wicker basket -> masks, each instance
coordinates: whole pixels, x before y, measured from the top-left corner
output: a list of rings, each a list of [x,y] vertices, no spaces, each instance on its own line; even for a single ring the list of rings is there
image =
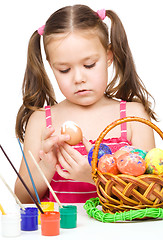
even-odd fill
[[[136,121],[141,122],[148,125],[154,129],[161,137],[163,140],[163,133],[158,127],[148,120],[137,117],[125,117],[127,118],[120,119],[108,125],[100,135],[96,141],[95,146],[93,153],[92,160],[92,176],[97,188],[97,193],[99,197],[100,204],[102,205],[102,209],[104,213],[118,213],[131,210],[135,210],[149,208],[163,208],[163,175],[145,174],[136,177],[129,175],[124,174],[120,174],[116,175],[109,173],[102,174],[97,168],[97,159],[99,147],[101,142],[107,133],[116,126],[120,124],[125,122]],[[150,198],[152,193],[153,199]]]

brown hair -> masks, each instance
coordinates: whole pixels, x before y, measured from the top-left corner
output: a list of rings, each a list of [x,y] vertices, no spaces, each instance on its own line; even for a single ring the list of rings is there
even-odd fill
[[[112,10],[106,10],[106,15],[111,21],[110,37],[109,34],[108,27],[92,9],[84,5],[75,5],[73,6],[69,6],[59,9],[50,16],[45,25],[43,36],[44,48],[48,59],[46,48],[48,42],[54,34],[65,33],[70,33],[73,31],[79,31],[81,30],[89,32],[95,31],[93,32],[98,35],[103,46],[107,51],[109,47],[113,54],[114,60],[113,62],[115,70],[115,75],[113,79],[107,87],[105,95],[110,98],[115,98],[122,99],[129,102],[134,101],[141,102],[144,106],[149,116],[156,120],[155,114],[150,107],[149,97],[151,97],[140,79],[137,75],[132,55],[128,43],[127,37],[123,26],[118,16]],[[28,120],[32,113],[37,109],[42,108],[45,104],[49,105],[53,105],[57,103],[53,89],[44,67],[41,54],[40,40],[40,36],[36,30],[29,41],[27,63],[22,89],[23,99],[23,103],[18,112],[16,123],[16,135],[21,139],[19,140],[24,141],[24,135]],[[111,42],[109,44],[109,38]]]

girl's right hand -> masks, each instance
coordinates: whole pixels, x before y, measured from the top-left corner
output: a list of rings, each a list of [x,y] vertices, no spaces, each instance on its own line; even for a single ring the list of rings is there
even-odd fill
[[[42,148],[39,153],[39,156],[40,158],[44,163],[46,167],[55,167],[57,163],[56,150],[57,152],[58,145],[70,139],[70,136],[68,135],[54,135],[55,131],[54,127],[50,127],[52,128],[45,128],[45,129],[42,135],[42,140],[41,145],[42,143]]]

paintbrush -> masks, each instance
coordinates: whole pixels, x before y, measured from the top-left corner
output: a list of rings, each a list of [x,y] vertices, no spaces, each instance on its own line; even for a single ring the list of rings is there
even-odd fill
[[[0,146],[0,147],[6,158],[9,162],[12,167],[16,173],[18,177],[24,186],[31,198],[38,208],[43,215],[44,213],[41,207],[37,201],[35,199],[33,195],[30,191],[26,184],[20,175],[17,171],[13,164],[9,158],[1,145]]]
[[[2,213],[2,215],[6,215],[6,214],[1,204],[0,205],[0,210]]]
[[[62,206],[58,198],[53,190],[44,174],[38,164],[33,155],[30,151],[28,151],[31,157],[40,173],[49,189],[51,193],[60,207],[62,208]]]
[[[34,181],[29,168],[27,161],[25,157],[25,155],[20,142],[19,138],[17,139],[19,144],[19,145],[22,152],[23,158],[25,162],[29,175],[34,189],[37,199],[38,203],[41,204],[38,194],[36,188]]]
[[[20,207],[21,208],[24,210],[26,209],[24,207],[16,195],[12,190],[5,180],[0,173],[0,177],[3,182],[12,195],[15,199],[17,203]]]

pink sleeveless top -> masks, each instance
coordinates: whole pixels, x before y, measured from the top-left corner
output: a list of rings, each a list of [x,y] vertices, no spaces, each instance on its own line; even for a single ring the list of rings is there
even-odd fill
[[[83,182],[79,182],[69,179],[65,179],[63,178],[56,172],[53,177],[53,178],[51,182],[51,186],[55,192],[61,203],[83,203],[87,200],[91,198],[97,197],[97,194],[95,185],[88,183]],[[127,140],[127,127],[126,123],[122,123],[121,126],[121,137],[117,138],[103,139],[102,143],[103,143],[109,146],[112,151],[112,153],[116,152],[117,150],[126,145],[132,145],[130,144],[132,143]],[[52,123],[51,122],[51,113],[50,106],[46,106],[48,107],[45,107],[46,117],[46,125],[47,127],[51,127]],[[121,100],[120,105],[120,118],[124,118],[126,115],[126,102]],[[86,150],[83,144],[79,142],[79,144],[72,146],[83,155],[86,156],[87,154]],[[55,201],[55,200],[51,193],[48,192],[41,201]],[[90,141],[93,145],[96,141],[90,140]]]

